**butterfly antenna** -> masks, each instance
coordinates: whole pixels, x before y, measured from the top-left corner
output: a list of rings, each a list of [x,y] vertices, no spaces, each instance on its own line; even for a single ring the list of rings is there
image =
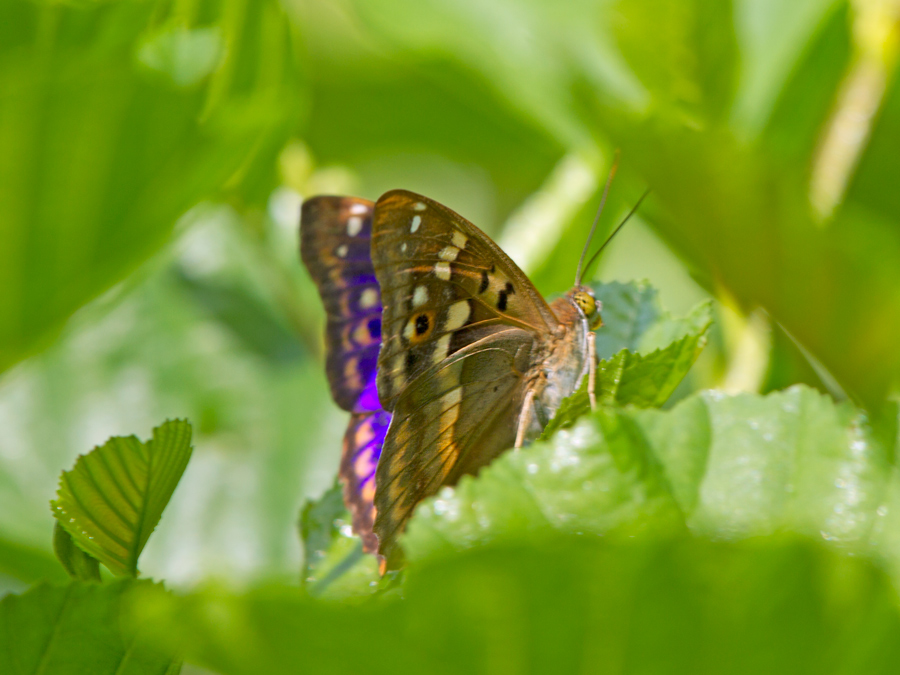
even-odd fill
[[[617,149],[604,188],[598,210],[588,237],[579,260],[576,274],[575,287],[580,286],[582,275],[582,267],[593,236],[595,232],[605,204],[612,180],[618,168],[619,152]]]
[[[610,235],[588,262],[584,269],[586,273],[593,263],[604,249],[634,214],[638,209],[644,199],[648,196],[652,189],[648,188],[641,196],[633,207],[622,221]]]

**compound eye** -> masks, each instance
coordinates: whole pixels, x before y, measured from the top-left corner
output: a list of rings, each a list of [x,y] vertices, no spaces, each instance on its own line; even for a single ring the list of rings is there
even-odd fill
[[[587,318],[591,318],[596,311],[596,301],[589,293],[580,292],[575,294],[574,300],[579,307],[583,312]]]

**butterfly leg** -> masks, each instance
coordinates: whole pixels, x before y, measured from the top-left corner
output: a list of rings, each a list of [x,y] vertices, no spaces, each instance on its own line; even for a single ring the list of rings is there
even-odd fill
[[[591,410],[596,410],[597,405],[595,392],[596,382],[596,370],[597,366],[596,349],[596,335],[593,331],[589,331],[587,336],[588,346],[588,350],[589,367],[588,392]]]
[[[534,389],[528,389],[526,393],[521,413],[520,413],[515,443],[515,449],[521,448],[524,443],[526,432],[531,423],[533,411],[533,407]]]

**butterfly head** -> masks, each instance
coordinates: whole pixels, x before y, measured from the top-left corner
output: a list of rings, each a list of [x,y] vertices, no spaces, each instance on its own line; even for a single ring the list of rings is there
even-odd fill
[[[588,287],[584,286],[577,286],[571,293],[572,300],[577,307],[581,310],[588,322],[591,330],[594,330],[603,325],[601,315],[602,304],[596,300],[592,290]]]

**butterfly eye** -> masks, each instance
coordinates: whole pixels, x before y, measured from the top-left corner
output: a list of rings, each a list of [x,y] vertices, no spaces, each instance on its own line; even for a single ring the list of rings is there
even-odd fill
[[[600,314],[598,304],[593,295],[587,292],[579,291],[574,294],[573,299],[589,321],[592,330],[602,325],[601,315]]]

